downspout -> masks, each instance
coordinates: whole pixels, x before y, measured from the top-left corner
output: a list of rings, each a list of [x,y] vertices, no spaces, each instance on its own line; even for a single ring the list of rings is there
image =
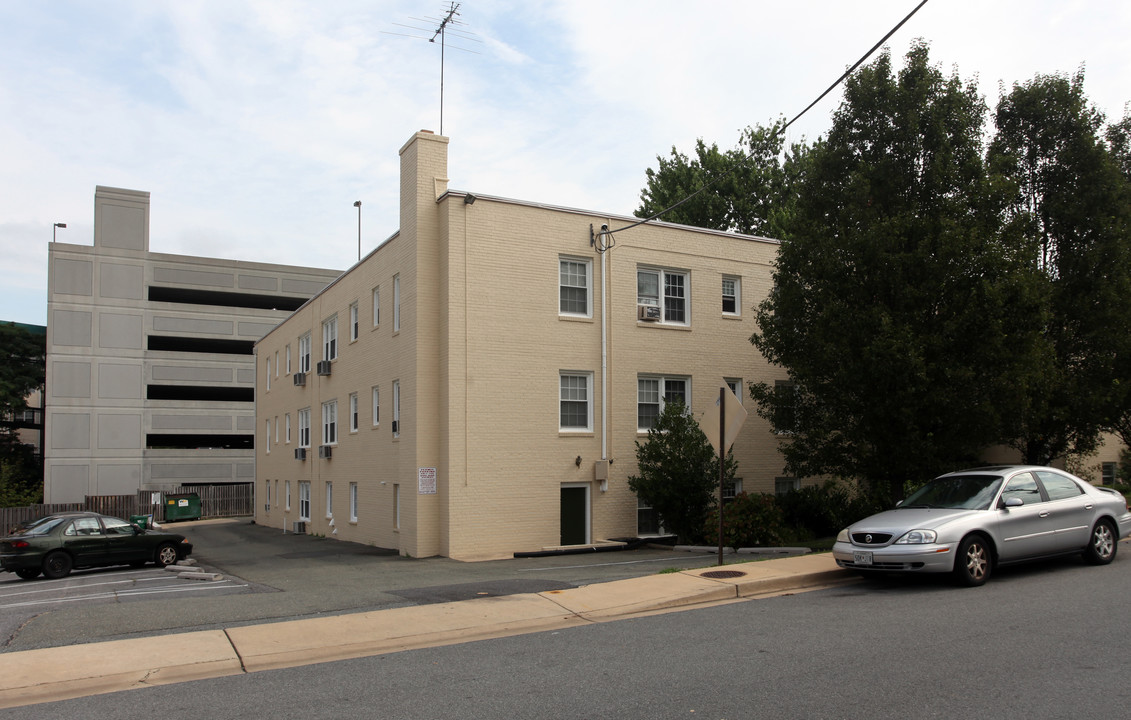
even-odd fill
[[[608,344],[606,278],[606,252],[601,252],[601,336],[602,400],[601,418],[602,428],[602,439],[601,458],[603,462],[608,460],[608,433],[607,410],[608,395],[607,380],[608,371],[607,362]],[[607,491],[607,479],[602,484],[602,491]]]

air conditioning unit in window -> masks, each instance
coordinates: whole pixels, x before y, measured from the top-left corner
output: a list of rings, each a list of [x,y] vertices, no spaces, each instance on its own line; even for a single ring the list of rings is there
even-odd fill
[[[329,445],[319,445],[319,458],[324,459],[332,459],[332,451],[333,447]]]
[[[659,306],[653,305],[638,305],[638,320],[646,322],[657,322],[661,320],[661,310]]]
[[[324,360],[317,363],[317,374],[320,376],[329,376],[331,373],[331,360]]]
[[[293,376],[293,382],[295,386],[305,386],[306,382],[306,372],[296,372]]]
[[[306,523],[303,521],[294,521],[292,524],[292,532],[296,534],[305,534],[306,530]]]
[[[294,455],[296,460],[305,461],[307,454],[307,448],[295,448]]]

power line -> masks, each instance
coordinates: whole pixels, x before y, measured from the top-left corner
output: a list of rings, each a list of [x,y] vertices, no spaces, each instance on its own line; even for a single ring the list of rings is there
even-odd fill
[[[864,54],[819,96],[793,118],[781,126],[776,135],[784,134],[788,128],[815,106],[839,85],[861,65],[913,16],[926,4],[928,0],[921,0],[921,2]],[[731,171],[711,180],[697,190],[670,206],[648,217],[623,227],[604,231],[604,234],[610,236],[618,232],[631,229],[655,220],[683,205],[713,187],[721,181],[731,176],[735,170]],[[747,154],[743,160],[744,164],[754,156]]]

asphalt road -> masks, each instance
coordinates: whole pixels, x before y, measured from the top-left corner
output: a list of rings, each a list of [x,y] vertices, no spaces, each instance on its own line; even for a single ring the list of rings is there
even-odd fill
[[[870,720],[914,718],[991,718],[1027,720],[1125,717],[1129,699],[1124,666],[1128,625],[1124,600],[1131,592],[1131,549],[1125,541],[1113,565],[1091,568],[1076,558],[1003,570],[983,588],[956,588],[942,578],[866,581],[832,589],[535,634],[174,685],[0,711],[0,718],[112,717],[119,720],[154,718],[341,717],[433,718],[674,718],[844,718]]]
[[[703,567],[714,564],[715,556],[648,548],[623,551],[465,563],[444,558],[410,559],[382,549],[306,535],[293,535],[240,520],[166,524],[163,528],[185,534],[194,545],[193,556],[201,567],[224,575],[219,583],[179,580],[151,566],[139,571],[119,568],[77,572],[62,581],[23,581],[8,573],[0,573],[0,651],[7,652],[123,638],[151,636],[256,623],[511,594],[540,592],[651,574],[667,568]],[[144,593],[161,585],[162,592]]]

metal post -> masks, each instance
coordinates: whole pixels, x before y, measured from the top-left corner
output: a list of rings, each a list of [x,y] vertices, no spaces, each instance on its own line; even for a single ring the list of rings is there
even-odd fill
[[[723,488],[725,473],[725,457],[726,451],[725,444],[726,432],[725,421],[726,417],[725,410],[725,386],[721,386],[719,394],[719,478],[717,512],[718,510],[718,566],[724,565],[723,556]]]

